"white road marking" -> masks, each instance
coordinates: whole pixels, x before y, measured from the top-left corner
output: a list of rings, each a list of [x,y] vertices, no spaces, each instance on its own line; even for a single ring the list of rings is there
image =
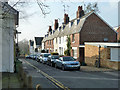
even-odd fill
[[[102,72],[113,76],[117,76],[118,78],[118,72],[114,73],[116,72]]]
[[[79,77],[67,76],[52,76],[55,78],[65,78],[78,79],[87,79],[100,80],[114,80],[115,81],[120,80],[120,79],[116,79],[108,78],[97,78],[85,77]]]

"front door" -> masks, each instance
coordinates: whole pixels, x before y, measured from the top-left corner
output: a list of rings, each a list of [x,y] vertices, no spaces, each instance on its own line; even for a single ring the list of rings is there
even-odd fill
[[[85,59],[84,52],[84,47],[80,47],[79,50],[79,52],[80,62],[84,62],[84,57]]]

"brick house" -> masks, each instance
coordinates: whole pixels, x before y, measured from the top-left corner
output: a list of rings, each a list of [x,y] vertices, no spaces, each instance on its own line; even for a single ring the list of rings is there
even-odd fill
[[[50,25],[48,31],[47,36],[46,34],[42,42],[43,44],[44,42],[44,48],[42,48],[48,50],[49,54],[50,53],[54,51],[54,45],[53,32],[51,27]]]
[[[120,42],[120,25],[117,30],[118,34],[117,36],[117,40],[119,40]]]
[[[99,59],[100,56],[100,66],[103,67],[109,68],[117,70],[120,70],[120,53],[119,55],[120,51],[120,47],[119,45],[120,43],[108,43],[94,42],[85,42],[85,63],[88,65],[95,66],[95,61]],[[99,48],[100,45],[100,50]]]
[[[60,27],[55,30],[53,30],[53,35],[49,36],[44,39],[44,42],[47,42],[50,38],[51,36],[51,39],[54,39],[54,45],[55,43],[55,38],[58,41],[56,46],[57,46],[56,48],[59,54],[64,54],[64,51],[68,48],[66,47],[67,41],[67,36],[70,36],[71,41],[71,45],[72,49],[71,52],[71,56],[72,56],[82,62],[83,60],[84,62],[84,56],[85,58],[84,52],[85,54],[84,50],[85,52],[84,48],[85,48],[84,42],[117,42],[117,32],[115,31],[102,19],[94,12],[92,11],[86,14],[85,15],[83,9],[82,11],[82,6],[79,6],[77,11],[76,14],[76,18],[70,21],[69,22],[69,18],[67,14],[64,15],[64,22]],[[57,35],[55,37],[54,35],[57,31]],[[47,45],[46,43],[45,46]]]

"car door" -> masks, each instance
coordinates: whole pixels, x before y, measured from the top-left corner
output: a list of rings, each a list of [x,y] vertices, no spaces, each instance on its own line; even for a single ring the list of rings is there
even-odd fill
[[[61,67],[62,66],[62,62],[63,58],[61,56],[58,60],[58,67]]]
[[[40,61],[42,61],[42,59],[43,55],[41,53],[40,57]]]
[[[48,56],[48,61],[47,59],[49,66],[50,64],[51,56]]]

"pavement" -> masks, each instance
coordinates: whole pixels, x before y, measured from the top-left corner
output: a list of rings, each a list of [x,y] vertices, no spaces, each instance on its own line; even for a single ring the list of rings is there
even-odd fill
[[[17,88],[21,88],[21,86],[20,81],[19,81],[16,73],[2,73],[2,89],[9,89],[7,88],[11,89],[15,88],[13,89]]]
[[[99,68],[88,66],[81,66],[81,70],[80,71],[76,70],[68,70],[64,71],[60,69],[57,68],[57,69],[48,65],[37,62],[34,60],[29,59],[25,60],[26,59],[21,59],[23,66],[24,69],[27,74],[32,76],[33,86],[35,88],[37,84],[40,84],[42,88],[52,89],[55,88],[59,88],[57,84],[54,83],[54,81],[57,81],[61,83],[59,84],[63,84],[66,87],[70,88],[70,90],[73,89],[79,89],[81,90],[83,88],[85,90],[87,88],[96,88],[96,89],[100,88],[102,89],[107,88],[112,88],[114,90],[119,90],[117,89],[120,85],[119,86],[120,82],[119,84],[120,77],[118,73],[118,71],[110,70],[112,69],[103,68]],[[26,61],[30,63],[32,65],[29,65]],[[53,78],[52,79],[52,80],[48,78],[49,77]],[[41,72],[42,70],[42,74]],[[110,90],[112,89],[108,89]]]
[[[105,68],[102,67],[98,68],[94,66],[81,66],[81,71],[84,72],[103,72],[112,71],[116,71],[116,70]]]

